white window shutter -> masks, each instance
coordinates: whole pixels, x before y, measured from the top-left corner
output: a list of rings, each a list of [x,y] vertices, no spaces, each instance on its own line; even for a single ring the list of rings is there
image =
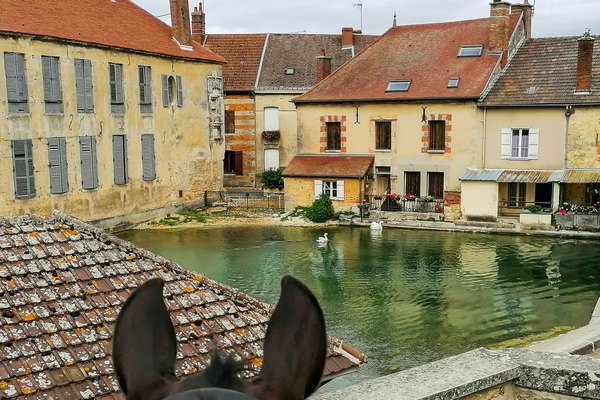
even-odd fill
[[[337,181],[337,200],[343,201],[345,199],[345,195],[344,182],[342,179],[341,181]]]
[[[276,107],[266,107],[264,110],[265,121],[264,124],[264,131],[279,131],[279,109]]]
[[[510,158],[512,154],[512,129],[508,128],[502,128],[501,131],[501,157],[504,158]]]
[[[539,129],[537,128],[531,128],[529,131],[528,155],[530,159],[536,159],[538,158],[539,150]]]
[[[323,181],[319,180],[315,180],[314,183],[314,189],[315,199],[318,199],[321,195],[323,191]]]
[[[279,149],[265,149],[264,166],[265,171],[272,170],[277,170],[279,167]]]

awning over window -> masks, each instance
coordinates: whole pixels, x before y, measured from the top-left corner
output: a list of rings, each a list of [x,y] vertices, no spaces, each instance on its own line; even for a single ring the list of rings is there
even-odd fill
[[[499,169],[468,169],[458,178],[462,181],[482,181],[504,183],[549,183],[553,182],[564,183],[600,183],[600,169],[579,169],[557,170],[521,170]]]

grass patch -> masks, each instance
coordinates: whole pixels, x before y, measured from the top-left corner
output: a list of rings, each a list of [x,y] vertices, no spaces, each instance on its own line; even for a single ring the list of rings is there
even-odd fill
[[[513,339],[505,341],[489,346],[489,349],[500,349],[509,347],[512,348],[522,348],[539,341],[545,340],[550,338],[575,329],[574,327],[566,326],[559,326],[554,328],[549,331],[531,335],[526,336],[522,338]]]

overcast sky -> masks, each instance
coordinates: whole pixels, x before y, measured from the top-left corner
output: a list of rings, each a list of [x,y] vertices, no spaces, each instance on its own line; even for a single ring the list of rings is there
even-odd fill
[[[489,15],[489,0],[296,0],[205,0],[205,7],[207,18],[207,33],[299,32],[316,33],[335,33],[341,31],[341,26],[352,26],[358,29],[360,25],[360,9],[352,5],[362,1],[363,5],[363,32],[370,34],[381,34],[391,26],[395,10],[398,16],[398,24],[411,24],[450,21],[485,17]],[[534,37],[581,35],[586,28],[591,28],[594,34],[600,34],[600,0],[536,0],[536,6],[533,24],[533,33]],[[138,4],[156,16],[169,13],[169,0],[133,0]],[[199,0],[189,0],[191,9],[198,4]],[[169,15],[160,18],[170,24]]]

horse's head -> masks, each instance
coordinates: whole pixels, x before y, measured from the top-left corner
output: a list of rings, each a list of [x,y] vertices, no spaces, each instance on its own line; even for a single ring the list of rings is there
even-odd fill
[[[215,353],[209,367],[201,373],[180,379],[175,376],[176,340],[174,329],[163,299],[163,281],[159,279],[150,280],[135,291],[124,304],[117,321],[113,344],[113,359],[119,383],[128,400],[248,400],[252,399],[269,400],[298,400],[306,398],[318,388],[323,371],[327,349],[324,318],[317,300],[307,287],[293,277],[287,276],[282,279],[281,296],[269,323],[264,343],[264,353],[261,376],[253,382],[243,382],[236,376],[240,366],[231,359],[224,360]]]

